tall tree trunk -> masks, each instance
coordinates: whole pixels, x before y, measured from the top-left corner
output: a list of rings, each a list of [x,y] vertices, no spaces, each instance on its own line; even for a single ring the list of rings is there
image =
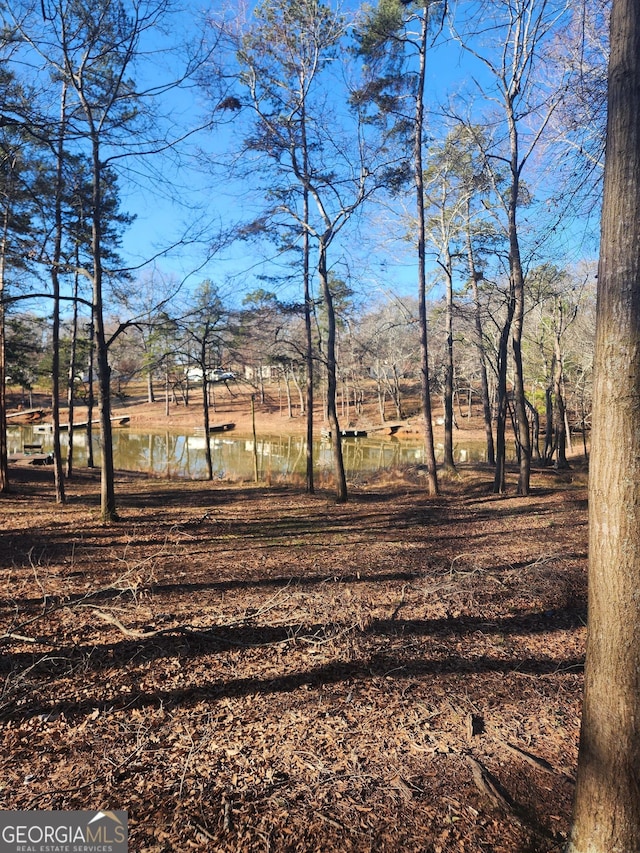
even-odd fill
[[[146,371],[147,377],[147,401],[150,403],[155,403],[155,394],[153,380],[153,366],[149,364]],[[149,360],[151,355],[148,355]]]
[[[545,389],[545,441],[544,456],[545,462],[550,461],[555,450],[554,435],[554,420],[553,397],[553,382],[551,381]]]
[[[559,334],[556,334],[554,341],[555,353],[554,388],[554,397],[555,401],[554,412],[554,416],[556,440],[556,467],[560,469],[567,469],[569,465],[566,455],[567,438],[566,425],[566,414],[563,389],[563,365]]]
[[[566,411],[564,396],[564,383],[563,360],[561,342],[561,336],[563,328],[563,310],[562,301],[558,297],[555,308],[556,318],[554,340],[554,360],[555,364],[553,380],[555,405],[554,410],[554,418],[557,447],[556,458],[556,468],[563,469],[570,467],[566,455],[567,444]]]
[[[203,345],[201,356],[203,368],[202,384],[203,416],[203,424],[205,440],[205,455],[207,471],[207,480],[213,481],[213,469],[210,440],[210,429],[209,406],[208,389],[209,383],[204,365],[206,358],[206,347]]]
[[[592,443],[589,482],[589,569],[588,630],[584,696],[573,828],[567,853],[634,853],[640,849],[640,639],[638,628],[638,604],[640,597],[640,434],[637,423],[640,409],[640,141],[640,5],[634,0],[614,0],[611,23],[607,136],[597,306]]]
[[[302,390],[297,371],[295,367],[292,367],[290,375],[297,392],[298,396],[298,403],[300,407],[300,413],[303,414],[305,413],[305,395]]]
[[[446,343],[446,354],[444,396],[444,467],[450,470],[455,468],[453,452],[454,404],[454,357],[453,334],[453,282],[450,251],[447,245],[445,253],[446,299],[445,325]]]
[[[284,374],[285,390],[287,402],[287,415],[289,419],[293,419],[292,396],[291,391],[290,368],[286,365],[284,369]]]
[[[419,57],[420,57],[419,73],[415,108],[413,158],[418,230],[418,294],[421,362],[421,390],[425,437],[425,460],[427,476],[427,489],[431,495],[437,495],[439,491],[438,484],[432,418],[428,345],[428,325],[426,305],[426,280],[424,186],[422,155],[424,123],[424,97],[426,73],[426,58],[428,27],[429,22],[428,5],[422,11]]]
[[[318,272],[327,314],[326,370],[327,380],[327,417],[331,433],[331,438],[337,501],[342,504],[347,501],[347,485],[342,450],[342,442],[336,406],[337,402],[336,335],[335,314],[331,289],[328,281],[326,255],[326,244],[325,239],[320,237]]]
[[[5,293],[5,275],[10,213],[10,202],[8,197],[3,211],[2,232],[0,251],[0,493],[10,492],[10,486],[8,462],[7,425],[6,413],[7,409],[6,394],[6,317],[4,297]]]
[[[62,253],[63,226],[62,217],[63,166],[66,117],[66,83],[62,82],[59,134],[56,156],[55,213],[55,234],[51,272],[53,303],[52,330],[52,413],[54,474],[56,502],[65,503],[64,477],[61,453],[60,432],[60,285],[59,272]]]
[[[526,408],[528,412],[531,423],[530,448],[532,458],[538,461],[542,460],[539,447],[540,425],[539,413],[534,405],[529,400],[525,398]]]
[[[508,352],[508,346],[514,309],[514,301],[511,284],[509,289],[506,315],[500,335],[497,357],[496,418],[496,441],[495,448],[496,454],[493,493],[504,493],[506,486],[506,427],[508,411],[507,382]]]
[[[393,381],[391,387],[393,400],[396,412],[396,420],[403,420],[402,401],[402,395],[400,383],[400,378],[397,370],[397,366],[394,364],[392,368]]]
[[[71,478],[73,474],[73,444],[75,399],[75,380],[77,365],[78,319],[78,300],[79,274],[75,273],[74,278],[72,323],[69,367],[67,381],[68,432],[68,445],[66,467],[66,477]],[[76,270],[80,267],[76,256]]]
[[[7,429],[6,412],[6,353],[5,330],[5,308],[3,298],[3,274],[0,270],[0,493],[7,493],[10,489],[8,462]]]
[[[310,196],[308,183],[309,171],[309,152],[307,136],[306,105],[306,96],[303,93],[300,102],[301,116],[300,122],[303,186],[303,270],[306,380],[306,490],[310,495],[315,492],[314,479],[313,442],[314,436],[314,389],[312,320],[313,316],[313,303],[311,291],[310,254],[309,212]],[[305,86],[304,73],[299,85],[302,93],[306,91]]]
[[[520,251],[517,220],[520,174],[518,147],[518,134],[516,124],[514,106],[510,93],[507,97],[507,115],[509,127],[511,162],[510,166],[511,182],[508,209],[509,256],[511,286],[514,299],[514,311],[511,332],[511,340],[514,363],[514,397],[519,460],[518,494],[525,496],[529,494],[530,482],[531,453],[529,429],[527,417],[522,356],[522,338],[524,322],[525,297],[524,292],[524,276]]]
[[[479,296],[478,281],[482,279],[482,274],[476,267],[475,258],[471,236],[471,217],[470,200],[467,200],[466,209],[466,219],[465,223],[467,256],[474,304],[474,320],[481,384],[481,392],[487,451],[487,461],[490,466],[495,466],[495,452],[492,423],[492,416],[487,369],[487,362],[484,341],[480,301]]]
[[[170,391],[169,368],[168,361],[165,357],[165,416],[169,418],[170,410]]]
[[[65,503],[64,479],[61,453],[60,432],[60,289],[58,271],[58,263],[55,259],[51,272],[53,304],[52,328],[52,409],[53,444],[54,475],[56,503]]]
[[[309,250],[309,236],[305,233],[305,242],[304,253],[305,257],[304,274],[304,297],[305,345],[306,381],[306,399],[305,403],[306,415],[306,491],[311,494],[315,492],[314,478],[313,442],[314,438],[314,378],[313,374],[314,368],[312,330],[312,299],[310,289]]]
[[[96,356],[99,396],[98,400],[101,438],[101,518],[105,521],[117,521],[111,415],[110,368],[108,361],[108,348],[104,320],[102,250],[102,168],[98,139],[94,132],[92,149],[93,185],[92,240],[93,282],[93,319],[95,334]]]
[[[380,380],[379,373],[379,360],[376,367],[376,382],[378,407],[381,423],[385,423],[386,417],[385,413],[386,391]]]
[[[86,431],[87,453],[87,468],[94,468],[93,441],[93,416],[95,404],[94,385],[95,332],[94,327],[93,310],[89,326],[88,356],[87,375],[88,390],[87,393],[87,420]]]

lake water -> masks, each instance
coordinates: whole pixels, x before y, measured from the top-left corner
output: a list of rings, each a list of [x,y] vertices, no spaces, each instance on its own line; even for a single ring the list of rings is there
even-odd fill
[[[114,428],[113,435],[115,468],[164,476],[198,479],[206,478],[205,437],[201,434],[187,434],[169,431],[134,431],[127,428]],[[372,473],[383,469],[424,464],[424,450],[422,441],[367,436],[343,439],[343,452],[347,475]],[[305,475],[305,439],[299,436],[260,436],[256,443],[260,475],[264,478],[271,476]],[[254,442],[251,436],[224,433],[210,435],[214,474],[218,478],[252,479],[254,470]],[[53,438],[50,427],[43,425],[7,427],[8,454],[21,452],[26,444],[39,444],[45,453],[52,450]],[[454,455],[457,462],[482,461],[486,460],[486,449],[482,442],[455,444]],[[331,471],[333,467],[330,440],[320,437],[314,443],[315,468],[318,472]],[[86,465],[86,434],[83,430],[74,433],[74,464],[79,467]],[[94,463],[100,464],[100,450],[96,427],[94,438]],[[62,432],[63,456],[68,445],[68,435]],[[442,456],[441,446],[436,454]]]

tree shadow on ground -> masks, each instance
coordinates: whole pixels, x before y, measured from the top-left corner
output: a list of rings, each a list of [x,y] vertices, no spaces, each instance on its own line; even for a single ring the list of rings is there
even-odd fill
[[[127,673],[133,666],[161,659],[194,660],[232,650],[249,650],[289,644],[320,644],[340,640],[345,633],[360,635],[364,642],[360,657],[348,663],[340,660],[302,671],[265,678],[220,679],[205,685],[150,693],[133,691],[124,695],[116,690],[107,698],[90,697],[79,702],[47,701],[40,698],[22,699],[17,706],[4,708],[1,717],[19,719],[45,713],[81,714],[95,706],[112,708],[139,707],[158,704],[188,704],[208,698],[237,697],[255,693],[289,692],[305,685],[320,687],[355,678],[368,679],[379,676],[397,678],[488,673],[539,675],[556,674],[560,671],[582,672],[583,658],[462,656],[448,653],[426,657],[418,649],[407,647],[406,653],[393,653],[365,647],[368,640],[378,637],[433,637],[441,640],[475,635],[480,631],[483,635],[520,636],[573,629],[584,625],[585,611],[568,609],[520,614],[494,619],[471,617],[416,620],[373,619],[363,630],[353,626],[301,625],[263,626],[248,624],[225,627],[169,629],[141,639],[125,639],[118,642],[59,648],[38,660],[38,653],[6,654],[0,658],[0,670],[8,678],[14,673],[29,669],[29,680],[37,679],[39,693],[46,682],[82,670],[86,682],[88,673],[114,669]]]

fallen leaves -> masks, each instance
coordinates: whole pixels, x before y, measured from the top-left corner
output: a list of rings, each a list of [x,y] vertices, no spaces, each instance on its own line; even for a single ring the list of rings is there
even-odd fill
[[[577,740],[584,627],[585,513],[580,486],[554,485],[551,473],[543,491],[528,500],[479,498],[478,480],[458,481],[443,498],[431,502],[419,490],[357,495],[343,508],[288,489],[228,488],[134,480],[121,500],[124,523],[103,529],[84,510],[81,488],[72,508],[43,507],[41,496],[4,498],[6,547],[0,562],[4,585],[3,618],[15,636],[5,635],[2,660],[0,805],[4,808],[91,808],[104,804],[129,810],[132,849],[153,853],[170,850],[261,851],[472,851],[557,850],[568,825]],[[33,540],[27,547],[25,517],[30,511]]]

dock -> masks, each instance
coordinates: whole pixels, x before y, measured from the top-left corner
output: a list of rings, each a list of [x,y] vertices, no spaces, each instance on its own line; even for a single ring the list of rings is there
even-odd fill
[[[406,428],[406,422],[394,422],[386,423],[376,426],[368,427],[368,432],[378,434],[376,435],[390,436],[394,435],[402,428]]]
[[[52,465],[54,461],[52,453],[32,452],[20,452],[16,453],[13,453],[8,456],[8,463],[20,466],[30,465],[39,466],[45,466]]]
[[[130,420],[130,416],[112,416],[110,419],[113,426],[120,426],[128,424]],[[86,428],[89,422],[86,420],[79,422],[74,422],[73,425],[74,430],[79,429]],[[69,423],[60,423],[60,431],[69,431]],[[91,425],[99,425],[101,420],[92,418]]]
[[[367,430],[363,429],[340,429],[340,434],[342,438],[354,438],[367,437]],[[323,437],[330,438],[331,436],[331,430],[323,430],[322,433]]]
[[[235,423],[231,422],[219,424],[209,426],[209,433],[217,433],[230,431],[235,428]],[[195,427],[196,434],[204,434],[204,427]]]
[[[45,409],[41,408],[30,408],[32,409],[20,410],[6,413],[6,420],[14,419],[21,420],[26,424],[37,422],[43,419],[47,413]]]

